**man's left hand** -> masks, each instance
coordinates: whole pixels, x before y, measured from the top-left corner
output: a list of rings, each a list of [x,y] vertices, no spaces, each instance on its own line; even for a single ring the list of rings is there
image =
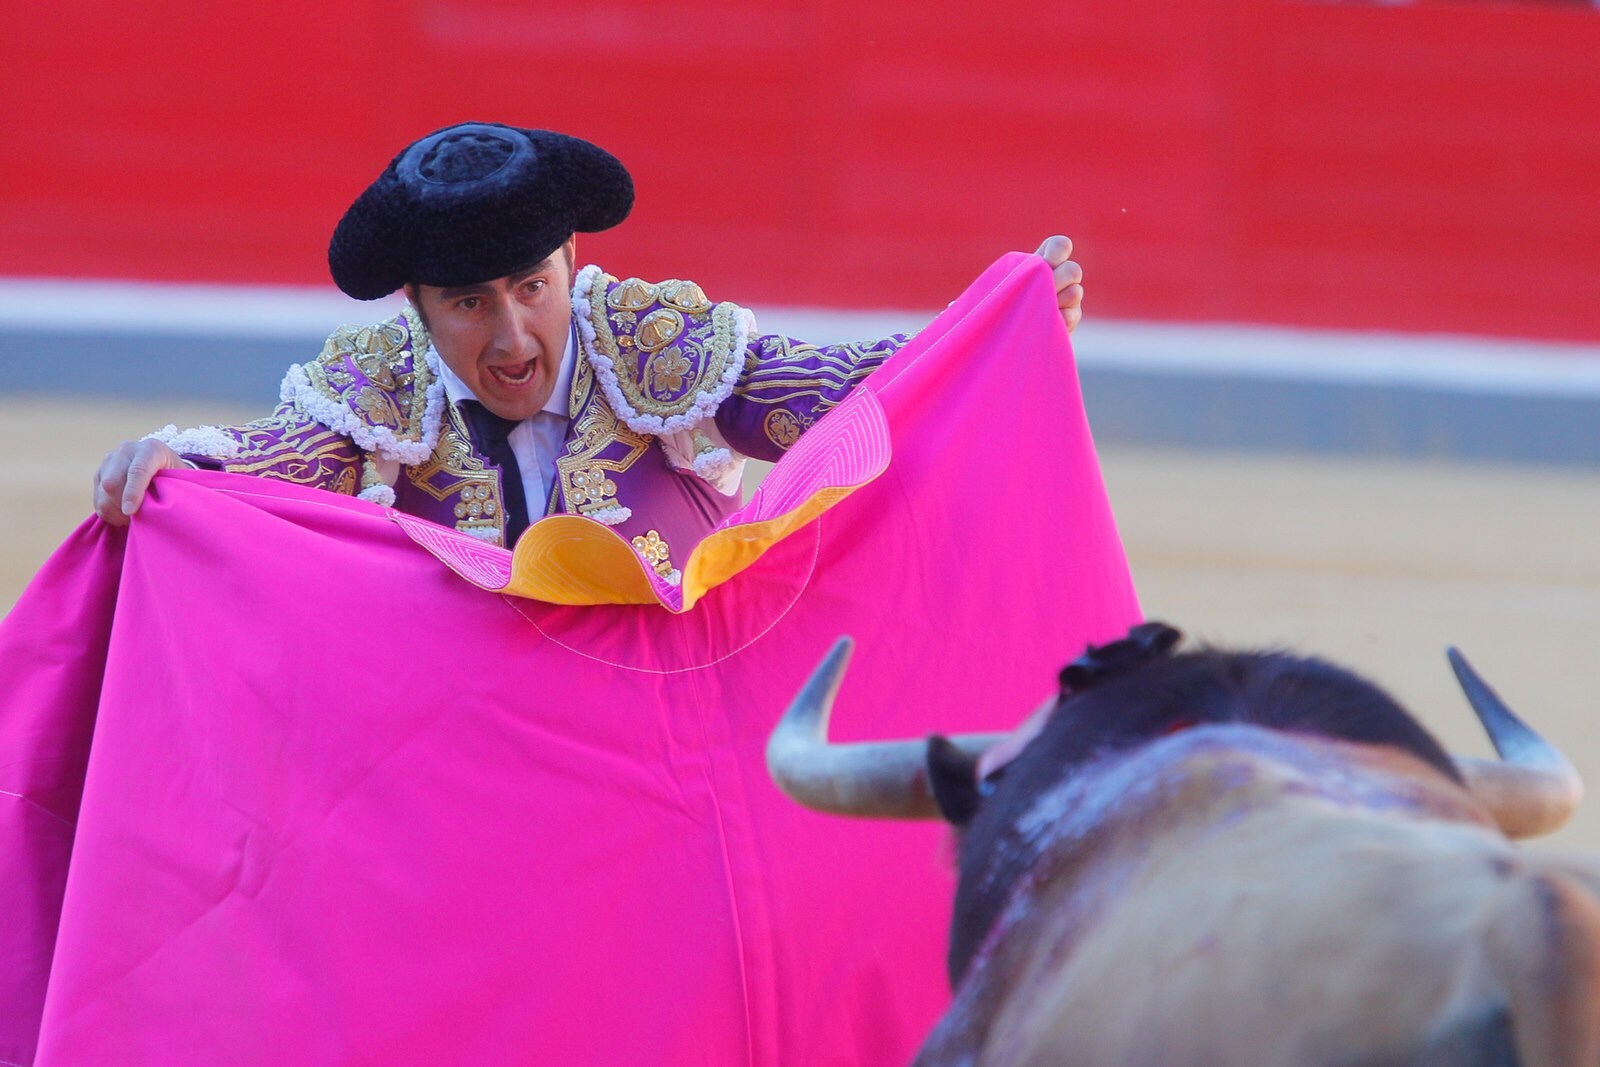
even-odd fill
[[[1083,295],[1083,272],[1081,267],[1070,259],[1073,245],[1068,236],[1056,235],[1046,239],[1036,252],[1052,266],[1058,306],[1069,334],[1073,331],[1081,318],[1081,306]]]

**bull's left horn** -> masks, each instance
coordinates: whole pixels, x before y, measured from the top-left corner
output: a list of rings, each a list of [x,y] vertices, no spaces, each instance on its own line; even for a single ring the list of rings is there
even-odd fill
[[[829,717],[854,642],[842,636],[809,678],[772,733],[765,753],[769,772],[781,790],[805,807],[830,813],[879,818],[940,819],[927,776],[925,741],[908,740],[884,742],[832,744],[827,741]],[[974,756],[999,739],[999,735],[969,735],[952,741]]]
[[[1505,835],[1515,838],[1536,836],[1554,831],[1568,821],[1582,798],[1582,779],[1564,755],[1519,718],[1453,647],[1447,653],[1460,685],[1501,759],[1496,761],[1457,756],[1455,762],[1474,795],[1484,803]]]

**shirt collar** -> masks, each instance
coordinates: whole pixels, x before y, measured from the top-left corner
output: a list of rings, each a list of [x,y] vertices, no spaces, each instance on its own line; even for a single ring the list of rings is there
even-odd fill
[[[576,329],[575,323],[567,338],[554,389],[541,411],[559,415],[565,418],[569,416],[570,392],[575,369],[576,353],[574,340]],[[430,349],[435,357],[448,401],[453,405],[465,400],[479,400],[473,390],[444,362],[430,342]]]

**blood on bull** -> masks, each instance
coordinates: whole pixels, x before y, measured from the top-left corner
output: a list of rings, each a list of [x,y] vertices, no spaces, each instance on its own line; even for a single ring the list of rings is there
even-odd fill
[[[1455,758],[1384,691],[1343,668],[1279,652],[1175,651],[1177,630],[1151,622],[1088,652],[1062,672],[1062,690],[1020,735],[838,745],[826,742],[828,715],[850,651],[844,640],[828,655],[773,734],[767,756],[775,781],[797,801],[819,810],[874,817],[945,818],[957,827],[959,868],[948,961],[955,999],[917,1057],[924,1067],[1161,1064],[1235,1065],[1452,1064],[1592,1065],[1600,1063],[1600,856],[1525,849],[1512,840],[1554,830],[1575,810],[1582,786],[1569,761],[1520,720],[1453,649],[1456,676],[1501,758]]]

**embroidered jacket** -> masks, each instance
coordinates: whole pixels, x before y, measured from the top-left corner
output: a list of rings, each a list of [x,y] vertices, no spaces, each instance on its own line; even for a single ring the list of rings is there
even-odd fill
[[[753,314],[733,303],[711,302],[693,282],[620,280],[589,265],[575,279],[572,302],[580,343],[569,401],[571,419],[548,502],[529,501],[532,519],[559,512],[582,514],[616,528],[662,575],[672,576],[674,546],[681,546],[680,558],[739,503],[744,457],[773,460],[907,340],[902,334],[874,342],[818,346],[756,332]],[[289,369],[273,416],[238,427],[165,428],[154,435],[188,458],[218,469],[275,478],[363,497],[501,544],[505,527],[501,472],[478,452],[458,411],[446,401],[437,357],[420,318],[409,307],[390,322],[336,330],[316,360]]]

